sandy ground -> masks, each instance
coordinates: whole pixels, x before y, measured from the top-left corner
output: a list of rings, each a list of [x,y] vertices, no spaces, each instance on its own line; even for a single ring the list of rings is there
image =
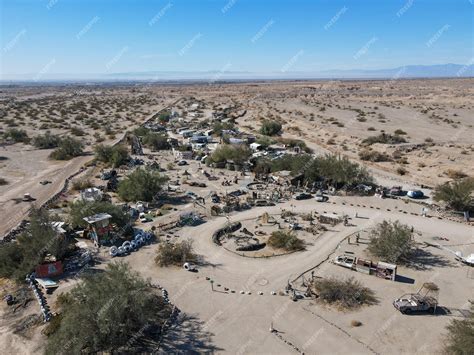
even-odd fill
[[[350,271],[326,262],[314,270],[317,275],[353,276],[375,291],[380,301],[378,305],[344,313],[307,301],[292,302],[288,296],[271,296],[270,291],[282,291],[289,280],[339,252],[344,251],[344,243],[337,249],[338,245],[347,235],[385,219],[399,219],[415,228],[422,236],[417,237],[417,241],[432,241],[433,236],[449,236],[450,244],[467,244],[472,252],[472,228],[455,223],[375,210],[335,205],[319,204],[312,201],[291,202],[297,212],[307,212],[311,210],[353,214],[356,210],[362,218],[353,219],[354,227],[344,227],[338,225],[318,238],[304,252],[267,259],[256,259],[244,258],[226,251],[211,242],[212,231],[226,223],[225,218],[219,218],[197,227],[184,228],[179,238],[189,238],[194,241],[197,253],[204,256],[210,266],[201,268],[197,274],[171,268],[160,269],[153,264],[154,247],[149,247],[124,259],[146,276],[158,281],[168,289],[171,300],[185,312],[198,317],[203,323],[203,337],[212,333],[212,343],[219,352],[242,353],[294,353],[293,349],[269,331],[271,323],[279,331],[282,337],[306,353],[348,353],[421,354],[432,353],[440,349],[445,326],[454,317],[461,317],[459,310],[468,310],[467,299],[471,297],[474,284],[474,273],[472,269],[454,262],[450,253],[435,249],[428,250],[434,255],[432,265],[427,264],[427,270],[420,271],[401,267],[398,273],[414,280],[414,284],[388,281]],[[436,282],[441,288],[439,300],[441,305],[451,310],[453,314],[433,316],[428,315],[406,316],[395,310],[390,302],[407,292],[416,292],[423,282]],[[290,208],[290,203],[274,207],[251,210],[231,217],[231,221],[254,217],[266,211],[276,213],[282,208]],[[206,276],[210,277],[222,286],[212,291]],[[353,328],[350,324],[351,320],[359,320],[364,324],[361,328]],[[235,290],[235,294],[223,292],[224,287]],[[251,295],[240,295],[240,290],[251,291]],[[425,331],[428,320],[430,332]]]

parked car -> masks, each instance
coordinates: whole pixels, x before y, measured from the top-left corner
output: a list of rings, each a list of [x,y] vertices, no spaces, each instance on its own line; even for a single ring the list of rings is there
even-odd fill
[[[297,200],[302,200],[309,199],[313,196],[311,194],[302,192],[303,193],[300,193],[296,194],[292,197]]]
[[[415,312],[427,312],[434,313],[438,304],[437,300],[433,297],[428,296],[424,296],[417,294],[406,294],[401,297],[393,302],[394,307],[404,314],[409,314]]]
[[[416,199],[422,198],[424,197],[424,193],[422,191],[418,190],[411,190],[407,192],[407,196],[411,198]]]
[[[179,161],[178,161],[177,165],[179,166],[183,166],[188,164],[185,160],[181,160]]]

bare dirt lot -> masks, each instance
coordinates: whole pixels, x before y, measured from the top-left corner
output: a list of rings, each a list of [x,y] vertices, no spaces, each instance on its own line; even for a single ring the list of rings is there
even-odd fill
[[[465,319],[474,293],[474,268],[460,263],[448,249],[460,251],[465,255],[474,253],[473,226],[460,220],[449,220],[433,207],[424,218],[419,211],[432,199],[427,188],[450,180],[454,174],[474,176],[474,131],[474,79],[442,80],[338,81],[240,83],[204,85],[129,85],[2,87],[0,91],[0,126],[3,133],[13,128],[25,130],[31,139],[49,129],[53,134],[72,135],[84,141],[86,154],[67,161],[49,159],[50,149],[36,149],[32,144],[5,142],[0,149],[0,175],[6,182],[0,189],[1,236],[24,219],[32,203],[41,204],[62,188],[66,178],[92,160],[92,148],[99,143],[113,144],[165,106],[194,123],[211,119],[214,112],[228,110],[241,131],[256,134],[264,118],[278,120],[283,126],[282,138],[299,138],[317,154],[338,153],[367,166],[378,183],[386,186],[403,185],[404,189],[419,188],[429,195],[425,200],[383,199],[373,196],[329,196],[329,201],[282,199],[272,206],[257,207],[213,215],[211,196],[226,197],[232,191],[245,188],[254,181],[254,174],[208,167],[199,160],[188,160],[181,166],[171,150],[154,152],[147,149],[142,157],[145,163],[156,162],[168,179],[167,192],[171,200],[154,212],[149,221],[136,222],[136,226],[147,230],[156,227],[157,240],[124,257],[112,259],[107,246],[98,249],[99,269],[116,259],[129,263],[133,269],[168,290],[170,299],[184,314],[164,340],[159,352],[272,353],[371,354],[434,354],[442,349],[447,326],[451,319]],[[383,220],[398,221],[413,227],[414,237],[419,252],[413,264],[398,266],[399,279],[391,281],[347,269],[333,263],[335,256],[348,252],[368,259],[366,232]],[[293,299],[285,290],[290,282],[298,291],[305,292],[304,281],[314,277],[353,278],[376,292],[377,304],[348,311],[308,298]],[[0,323],[0,353],[30,354],[42,351],[46,338],[41,332],[44,326],[27,317],[39,313],[35,297],[16,313],[2,304]],[[281,227],[287,228],[296,221],[305,229],[295,232],[305,243],[305,250],[288,253],[265,246],[261,251],[238,252],[239,243],[230,236],[220,246],[211,240],[213,233],[232,222],[242,222],[242,227],[253,233],[261,231],[258,242],[267,242],[270,234]],[[192,239],[196,254],[201,258],[197,272],[189,272],[180,267],[157,267],[154,258],[161,243]],[[404,315],[391,303],[404,294],[417,292],[426,281],[439,285],[439,308],[435,314]],[[163,230],[162,226],[175,223],[181,213],[195,211],[203,216],[205,223]],[[341,216],[341,222],[310,232],[307,214]],[[407,142],[400,144],[365,144],[363,140],[383,133],[401,137]],[[71,289],[81,278],[62,279],[59,287],[47,300],[52,306],[58,295]],[[370,161],[360,158],[363,150],[385,154],[386,161]],[[262,214],[267,214],[281,225],[263,223]],[[2,296],[13,288],[2,280],[0,291]],[[24,193],[30,193],[35,202],[19,202]],[[292,211],[298,218],[282,218],[282,211]],[[63,201],[77,198],[77,192],[68,191]],[[201,105],[197,112],[191,112],[188,107],[196,101]],[[118,202],[117,195],[112,192],[112,202]],[[179,135],[169,132],[171,139]],[[236,235],[245,236],[241,229]]]

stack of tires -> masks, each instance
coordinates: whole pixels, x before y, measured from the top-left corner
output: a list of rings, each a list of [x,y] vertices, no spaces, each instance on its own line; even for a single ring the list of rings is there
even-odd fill
[[[144,245],[150,243],[154,235],[152,231],[146,232],[142,230],[138,230],[135,235],[134,239],[130,241],[126,241],[120,246],[112,246],[109,251],[109,254],[113,257],[120,256],[124,256],[129,254],[132,252],[137,250]]]

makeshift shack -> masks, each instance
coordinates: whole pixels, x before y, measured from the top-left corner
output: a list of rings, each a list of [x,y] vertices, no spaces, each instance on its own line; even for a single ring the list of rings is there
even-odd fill
[[[92,216],[86,217],[82,219],[88,224],[88,228],[85,230],[84,237],[90,237],[99,246],[101,238],[108,236],[111,229],[110,223],[110,219],[112,216],[106,213],[100,213]]]

